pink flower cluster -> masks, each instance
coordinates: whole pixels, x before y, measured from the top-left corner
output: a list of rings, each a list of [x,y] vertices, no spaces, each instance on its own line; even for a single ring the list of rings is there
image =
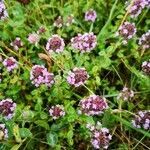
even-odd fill
[[[108,108],[108,105],[105,98],[103,98],[97,95],[92,95],[87,98],[81,100],[79,104],[81,113],[88,115],[98,115],[102,114],[104,110]]]
[[[0,141],[3,140],[7,139],[8,137],[8,129],[6,129],[5,124],[0,124]]]
[[[35,86],[38,87],[42,84],[44,84],[49,87],[53,86],[51,85],[54,84],[54,77],[53,73],[49,73],[45,67],[41,65],[34,65],[32,68],[32,69],[30,73],[30,79]]]
[[[14,50],[17,50],[23,46],[23,43],[19,37],[15,37],[17,38],[12,42],[11,41],[10,45],[13,46]]]
[[[59,53],[63,51],[64,49],[65,44],[64,41],[60,36],[56,35],[52,35],[51,39],[50,37],[46,45],[46,50],[50,52],[54,52]]]
[[[149,9],[150,5],[150,0],[145,0],[146,2],[146,7],[148,7]]]
[[[150,30],[147,30],[149,31],[142,35],[142,36],[139,40],[139,45],[144,49],[149,49],[150,47]]]
[[[14,57],[8,57],[10,58],[6,58],[3,62],[3,65],[6,67],[9,72],[13,70],[18,67],[18,65],[16,59],[12,58]]]
[[[150,61],[144,61],[142,64],[142,68],[143,72],[147,74],[148,75],[150,75]]]
[[[30,43],[35,45],[36,47],[40,40],[40,35],[46,32],[46,29],[42,26],[40,27],[39,28],[37,32],[30,33],[28,36],[28,40]]]
[[[127,41],[130,39],[135,35],[136,31],[135,24],[134,23],[124,22],[122,26],[119,27],[119,31],[115,34],[118,36],[119,34],[123,39],[123,44],[127,44]]]
[[[109,134],[109,130],[106,128],[102,128],[98,130],[94,130],[93,133],[93,135],[91,141],[92,144],[95,149],[99,149],[102,148],[107,149],[109,145],[109,143],[112,138],[113,137]]]
[[[8,98],[6,99],[2,99],[4,100],[0,101],[0,115],[1,113],[2,117],[3,115],[6,120],[10,119],[14,116],[14,112],[16,108],[16,103],[13,102],[12,99]]]
[[[87,127],[91,132],[91,142],[94,148],[97,149],[107,149],[109,145],[110,140],[112,139],[112,135],[110,135],[109,131],[110,130],[104,127],[101,126],[103,125],[99,122],[98,121],[96,125],[94,125],[88,124]]]
[[[141,15],[142,9],[144,9],[147,4],[146,0],[134,0],[134,1],[131,7],[129,6],[131,5],[128,6],[126,10],[130,9],[129,10],[129,13],[132,18],[136,18],[140,13]]]
[[[132,123],[134,127],[139,128],[144,128],[145,130],[149,130],[150,128],[150,111],[139,111],[136,115],[134,119],[133,121],[132,119]]]
[[[126,9],[127,10],[129,10],[129,15],[130,13],[131,18],[135,18],[139,16],[144,8],[147,7],[149,8],[150,6],[150,0],[134,0],[134,1],[131,7],[130,6],[129,4]]]
[[[75,37],[71,39],[71,44],[73,48],[78,50],[83,53],[85,52],[89,52],[95,48],[97,44],[96,37],[93,32],[89,33],[85,33],[82,35],[83,34],[79,34]]]
[[[123,88],[123,89],[119,94],[117,98],[117,99],[121,99],[125,101],[132,98],[133,96],[134,98],[134,92],[128,88],[126,87]]]
[[[68,83],[75,86],[76,87],[77,87],[84,84],[87,79],[88,79],[89,75],[88,75],[86,70],[84,69],[86,68],[74,68],[73,71],[69,71],[69,73],[67,74],[69,74],[67,78]]]
[[[96,11],[92,9],[88,10],[85,14],[85,21],[88,21],[95,22],[95,21],[97,17]]]
[[[57,106],[52,106],[49,110],[50,117],[51,115],[53,119],[57,119],[65,115],[65,113],[63,105],[55,105]]]
[[[8,17],[8,15],[4,2],[2,1],[4,0],[0,1],[0,20],[3,20]]]
[[[37,45],[40,39],[39,35],[36,33],[31,33],[30,35],[29,33],[28,40],[31,44],[33,44]]]

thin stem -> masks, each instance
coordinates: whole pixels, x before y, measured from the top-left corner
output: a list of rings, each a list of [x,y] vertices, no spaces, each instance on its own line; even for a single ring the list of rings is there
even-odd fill
[[[120,114],[120,118],[122,118],[122,113],[121,115],[122,109],[122,100],[120,100],[119,103],[119,108]],[[121,131],[123,131],[122,125],[121,121],[120,123]]]
[[[90,27],[89,33],[90,32],[92,32],[94,23],[92,23]]]
[[[138,140],[134,138],[134,140],[138,141],[138,142],[134,147],[132,150],[135,149],[140,143],[142,145],[149,150],[150,150],[150,147],[147,146],[141,142],[145,137],[146,136],[145,134],[139,142]]]
[[[89,89],[84,83],[83,85],[90,93],[94,95],[94,92]]]
[[[111,109],[111,112],[114,113],[128,113],[133,116],[137,116],[138,117],[138,115],[136,115],[136,114],[126,110],[121,109],[123,110],[115,109]]]
[[[46,27],[46,24],[45,20],[43,16],[43,14],[39,6],[38,1],[37,2],[37,7],[40,14],[42,18],[44,24]]]
[[[102,95],[106,98],[111,97],[117,97],[119,95],[117,94],[113,94],[111,95]]]
[[[17,62],[18,64],[22,66],[23,70],[24,68],[24,67],[29,71],[31,70],[27,67],[23,65],[25,64],[23,64],[18,61]],[[10,58],[0,49],[2,53],[0,53],[2,55],[6,58]]]
[[[148,13],[149,9],[148,7],[147,9],[143,14],[141,18],[140,16],[140,19],[136,25],[136,27],[137,27],[146,15]]]
[[[123,81],[121,77],[115,67],[112,65],[112,66],[119,78],[123,85]]]
[[[115,10],[118,0],[115,0],[115,2],[110,12],[109,18],[108,19],[106,23],[101,30],[98,35],[98,40],[100,37],[106,29],[107,27],[107,25],[108,27],[112,19],[112,16]]]
[[[130,10],[133,5],[135,0],[132,0],[125,15],[123,18],[119,27],[122,26],[128,15]]]
[[[1,42],[0,41],[0,46],[4,47],[7,51],[13,54],[24,61],[24,62],[28,64],[30,68],[32,66],[33,65],[20,54],[20,56],[12,50],[5,45],[5,43]]]

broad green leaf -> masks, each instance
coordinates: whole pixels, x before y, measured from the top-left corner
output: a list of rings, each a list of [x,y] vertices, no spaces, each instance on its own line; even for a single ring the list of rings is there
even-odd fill
[[[58,138],[56,134],[49,132],[51,133],[48,133],[46,137],[47,137],[47,143],[51,146],[53,147],[57,144]]]
[[[21,137],[24,138],[28,137],[32,137],[32,134],[30,130],[26,128],[20,128],[19,131]]]
[[[19,129],[18,125],[15,125],[13,128],[13,133],[15,137],[16,141],[16,142],[20,143],[22,141],[20,136]]]
[[[70,129],[67,134],[67,138],[69,143],[69,145],[73,145],[73,138],[72,140],[73,136],[73,131],[74,130]]]
[[[10,150],[19,150],[19,149],[21,145],[22,144],[17,144],[13,146]]]
[[[40,112],[40,115],[41,119],[47,119],[48,117],[47,113],[43,112]]]
[[[34,122],[36,123],[34,124],[36,124],[48,130],[49,130],[49,126],[46,120],[45,121],[43,120],[38,120]]]

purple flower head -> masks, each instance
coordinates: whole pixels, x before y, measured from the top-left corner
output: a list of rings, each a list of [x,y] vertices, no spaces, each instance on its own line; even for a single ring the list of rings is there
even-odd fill
[[[9,72],[10,72],[16,68],[18,67],[17,61],[12,57],[8,57],[10,58],[6,58],[3,62],[3,65],[6,67]]]
[[[64,40],[58,35],[52,35],[51,39],[50,37],[46,45],[46,50],[50,52],[54,52],[59,53],[63,51],[65,46]]]
[[[97,44],[96,37],[92,32],[90,33],[85,33],[82,35],[83,34],[79,34],[75,37],[71,39],[71,43],[73,48],[78,50],[83,53],[88,52],[89,52],[95,48]]]
[[[94,148],[97,149],[104,148],[102,149],[107,149],[109,145],[109,143],[112,138],[113,137],[109,134],[109,130],[106,128],[102,128],[98,130],[94,130],[92,133],[92,137],[91,142]]]
[[[110,130],[104,127],[101,126],[103,125],[99,122],[97,122],[96,125],[88,124],[87,123],[87,128],[90,130],[91,134],[91,143],[95,149],[107,149],[109,145],[110,140],[112,139],[112,135],[110,135],[109,131]]]
[[[2,140],[6,140],[8,137],[8,131],[5,126],[5,124],[0,124],[0,142]]]
[[[149,31],[142,35],[142,36],[139,40],[139,45],[144,49],[149,49],[150,47],[150,30],[147,30]]]
[[[63,105],[55,105],[57,106],[52,106],[49,110],[50,117],[51,115],[53,119],[59,119],[57,118],[61,117],[65,115],[65,113]]]
[[[132,125],[136,128],[144,128],[145,130],[149,130],[150,128],[150,111],[139,111],[135,117],[132,121]]]
[[[59,28],[61,28],[63,25],[63,20],[61,16],[59,16],[54,22],[54,26],[55,26]]]
[[[14,41],[9,44],[12,46],[13,46],[14,50],[17,50],[23,46],[23,44],[20,38],[18,36]]]
[[[133,96],[134,98],[134,92],[128,88],[126,87],[123,88],[123,89],[119,94],[117,98],[118,99],[124,99],[122,100],[126,101],[132,98]]]
[[[2,99],[4,100],[0,101],[0,113],[3,117],[4,115],[4,117],[6,120],[10,119],[14,116],[14,112],[16,108],[16,103],[13,102],[12,99],[6,98],[8,99]]]
[[[150,75],[150,61],[144,61],[142,64],[142,69],[145,74]]]
[[[30,79],[35,86],[38,87],[42,84],[44,84],[49,87],[53,86],[51,85],[54,84],[54,77],[53,73],[50,73],[46,70],[48,69],[43,66],[38,65],[34,65],[32,68],[31,72],[30,73]]]
[[[130,14],[131,18],[136,18],[139,14],[141,14],[142,10],[146,6],[146,1],[145,0],[136,0],[133,2],[133,5],[130,7],[130,5],[127,7],[127,11],[129,9],[129,14]],[[130,7],[130,8],[129,8]]]
[[[150,0],[145,0],[146,4],[146,7],[150,8]]]
[[[74,16],[73,15],[69,15],[66,20],[66,24],[65,22],[66,26],[70,26],[73,22],[74,24],[75,19],[74,21]]]
[[[33,34],[29,34],[28,39],[28,41],[32,44],[33,44],[37,45],[40,39],[39,35],[35,33],[31,33]]]
[[[87,98],[81,100],[79,104],[81,112],[84,114],[89,115],[98,115],[102,114],[104,110],[108,108],[108,105],[105,98],[103,98],[97,95],[94,95],[90,96]]]
[[[86,70],[84,69],[86,68],[74,68],[72,72],[71,70],[68,74],[69,74],[67,78],[68,83],[75,86],[76,87],[77,87],[84,84],[87,79],[88,79],[89,75],[88,75]]]
[[[95,22],[95,21],[97,17],[96,11],[92,9],[88,10],[85,14],[85,21],[90,21]]]
[[[8,17],[8,13],[7,13],[5,5],[3,1],[0,1],[0,20],[3,20]]]
[[[124,22],[122,26],[119,27],[119,32],[118,30],[117,35],[120,35],[123,39],[123,44],[127,44],[127,41],[133,37],[135,35],[136,31],[135,24],[134,23]]]

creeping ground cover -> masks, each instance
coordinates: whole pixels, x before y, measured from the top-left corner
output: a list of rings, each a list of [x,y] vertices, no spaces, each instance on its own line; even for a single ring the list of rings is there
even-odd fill
[[[150,91],[150,0],[50,0],[0,0],[0,150],[96,150],[108,149],[111,150],[150,150]]]

